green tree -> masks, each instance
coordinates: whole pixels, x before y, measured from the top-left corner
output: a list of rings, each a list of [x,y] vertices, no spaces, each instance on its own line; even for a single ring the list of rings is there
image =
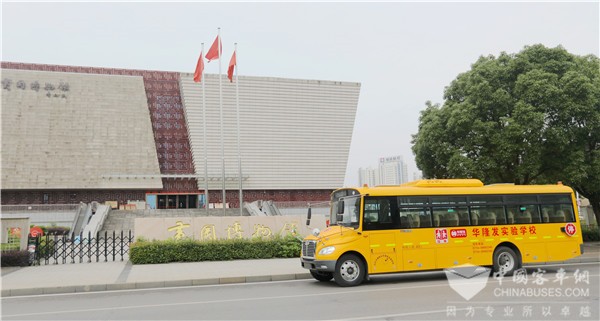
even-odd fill
[[[542,45],[525,46],[518,54],[501,53],[498,57],[490,56],[480,57],[467,72],[458,75],[445,90],[443,105],[426,102],[426,109],[421,113],[418,133],[413,136],[413,149],[418,167],[422,170],[425,177],[432,178],[470,177],[479,178],[486,183],[511,182],[517,184],[536,184],[563,182],[572,187],[591,202],[598,223],[600,220],[600,60],[593,55],[579,56],[571,54],[561,47],[549,48]]]

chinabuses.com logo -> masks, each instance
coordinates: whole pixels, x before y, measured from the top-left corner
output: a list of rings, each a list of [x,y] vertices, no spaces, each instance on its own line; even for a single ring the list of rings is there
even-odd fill
[[[453,268],[445,269],[444,270],[449,283],[450,287],[467,301],[471,299],[486,287],[490,274],[491,269],[486,267],[476,266],[469,264],[465,264]]]

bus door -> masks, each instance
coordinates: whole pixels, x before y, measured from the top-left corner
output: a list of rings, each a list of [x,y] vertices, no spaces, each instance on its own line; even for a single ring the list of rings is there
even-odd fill
[[[405,271],[430,270],[436,268],[435,241],[433,237],[434,230],[432,223],[431,215],[427,207],[420,206],[420,203],[427,201],[417,197],[413,198],[403,198],[402,202],[408,204],[400,208],[400,219],[401,225],[399,243],[401,247],[403,262],[401,268]]]
[[[369,242],[369,255],[368,260],[370,273],[381,273],[392,272],[400,270],[402,259],[397,240],[400,223],[399,219],[397,206],[387,198],[383,197],[365,198],[365,208],[363,214],[363,222],[362,231],[364,237],[368,238]]]

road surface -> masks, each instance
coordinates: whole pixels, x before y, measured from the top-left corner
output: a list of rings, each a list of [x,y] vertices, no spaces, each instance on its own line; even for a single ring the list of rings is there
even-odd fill
[[[313,280],[303,280],[257,283],[85,293],[2,298],[2,320],[185,320],[194,319],[217,320],[398,320],[541,320],[599,320],[599,263],[578,263],[576,264],[529,266],[527,272],[516,277],[484,278],[484,287],[480,289],[467,281],[455,283],[452,288],[444,271],[399,274],[374,277],[364,285],[348,288],[339,287],[333,282],[324,283]]]

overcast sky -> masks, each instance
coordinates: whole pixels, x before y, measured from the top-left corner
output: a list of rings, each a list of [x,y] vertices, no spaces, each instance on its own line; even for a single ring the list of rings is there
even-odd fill
[[[358,184],[358,167],[376,167],[379,157],[402,155],[409,165],[409,177],[417,170],[411,148],[411,135],[417,133],[419,116],[427,100],[441,104],[444,88],[482,55],[497,55],[501,52],[516,53],[525,46],[540,43],[551,48],[560,45],[576,55],[599,54],[599,1],[581,2],[542,2],[526,3],[504,2],[436,2],[424,3],[402,2],[364,3],[348,2],[310,3],[205,3],[8,3],[2,2],[2,61],[186,72],[193,72],[200,50],[200,43],[210,46],[220,26],[226,65],[231,55],[234,41],[238,43],[237,61],[240,75],[278,77],[358,82],[362,84],[345,181],[346,186]],[[217,73],[217,65],[208,65],[206,73]]]

